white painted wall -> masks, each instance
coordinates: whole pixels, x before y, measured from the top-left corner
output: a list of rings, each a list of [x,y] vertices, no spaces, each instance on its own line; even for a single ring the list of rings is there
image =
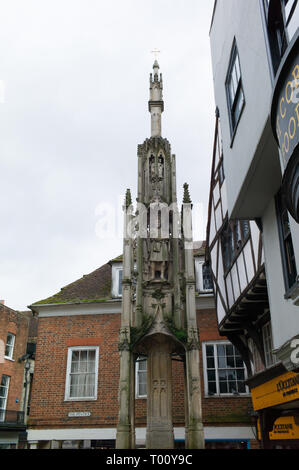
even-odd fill
[[[295,335],[299,330],[299,308],[293,304],[292,299],[284,299],[285,290],[282,266],[279,237],[274,198],[265,212],[263,219],[263,239],[265,254],[265,263],[268,289],[270,306],[272,324],[273,342],[274,349],[281,347],[284,343]],[[298,227],[297,230],[297,238],[296,242],[298,247]]]
[[[224,168],[226,178],[229,214],[235,218],[249,217],[249,212],[254,207],[256,211],[261,211],[266,206],[269,189],[277,184],[277,177],[280,167],[278,153],[269,155],[273,145],[275,150],[274,141],[268,121],[272,92],[272,88],[261,15],[259,0],[218,0],[210,36],[214,83],[215,101],[220,113],[224,155]],[[245,102],[245,106],[232,144],[225,85],[234,37],[235,37],[239,54]],[[267,170],[268,160],[272,165],[273,169],[271,178],[266,179],[262,177]],[[263,144],[257,148],[261,139]],[[250,193],[250,203],[248,206],[248,197]],[[248,213],[244,215],[245,207]]]

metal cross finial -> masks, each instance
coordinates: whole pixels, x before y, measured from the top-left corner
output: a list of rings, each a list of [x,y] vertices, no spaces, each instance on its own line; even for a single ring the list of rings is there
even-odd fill
[[[157,60],[157,57],[158,55],[161,51],[157,49],[155,49],[152,51],[150,52],[153,53],[155,56],[155,60]]]

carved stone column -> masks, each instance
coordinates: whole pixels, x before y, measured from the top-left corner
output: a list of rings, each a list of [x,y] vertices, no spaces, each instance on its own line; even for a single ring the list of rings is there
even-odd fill
[[[172,385],[171,348],[165,337],[162,336],[153,338],[149,347],[148,356],[147,389],[148,389],[147,412],[147,426],[146,447],[150,449],[170,449],[174,447],[174,440],[172,418]]]
[[[204,434],[202,421],[201,398],[201,390],[199,368],[199,351],[197,347],[191,347],[186,353],[186,363],[187,395],[188,405],[187,409],[188,415],[186,430],[187,434],[187,439],[186,448],[193,449],[204,449]]]

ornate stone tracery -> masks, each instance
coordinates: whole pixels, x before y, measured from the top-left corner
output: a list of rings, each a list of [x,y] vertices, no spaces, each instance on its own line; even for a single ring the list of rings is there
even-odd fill
[[[138,147],[138,211],[136,224],[132,223],[134,215],[125,211],[124,218],[125,224],[131,224],[135,229],[124,238],[122,318],[122,323],[119,338],[120,362],[120,393],[119,418],[116,443],[116,448],[127,448],[134,447],[135,438],[134,423],[134,362],[137,355],[145,355],[147,359],[147,423],[146,446],[152,449],[174,448],[172,408],[172,355],[181,357],[185,363],[186,383],[186,448],[203,448],[204,444],[201,410],[200,376],[199,369],[199,337],[196,323],[195,300],[195,283],[192,234],[186,239],[180,220],[184,218],[187,227],[191,228],[192,206],[187,184],[184,188],[184,203],[181,215],[177,209],[175,156],[171,154],[170,142],[161,137],[161,115],[164,110],[162,76],[158,76],[159,65],[155,60],[154,75],[150,77],[150,93],[149,110],[151,114],[151,137]],[[127,193],[126,201],[131,199]]]

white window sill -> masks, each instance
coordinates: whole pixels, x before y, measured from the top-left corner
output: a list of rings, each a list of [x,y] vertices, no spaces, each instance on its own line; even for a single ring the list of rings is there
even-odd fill
[[[216,394],[212,395],[206,394],[205,393],[204,398],[210,399],[211,398],[246,398],[251,397],[251,394],[249,393],[242,393],[238,394]]]
[[[86,401],[96,401],[97,399],[97,397],[90,397],[84,398],[86,397],[81,398],[77,397],[79,398],[74,397],[76,398],[65,398],[64,402],[72,402],[76,401],[77,402],[81,401],[79,402]]]
[[[10,362],[15,362],[15,360],[7,356],[4,356],[4,359],[7,360],[12,361]]]

